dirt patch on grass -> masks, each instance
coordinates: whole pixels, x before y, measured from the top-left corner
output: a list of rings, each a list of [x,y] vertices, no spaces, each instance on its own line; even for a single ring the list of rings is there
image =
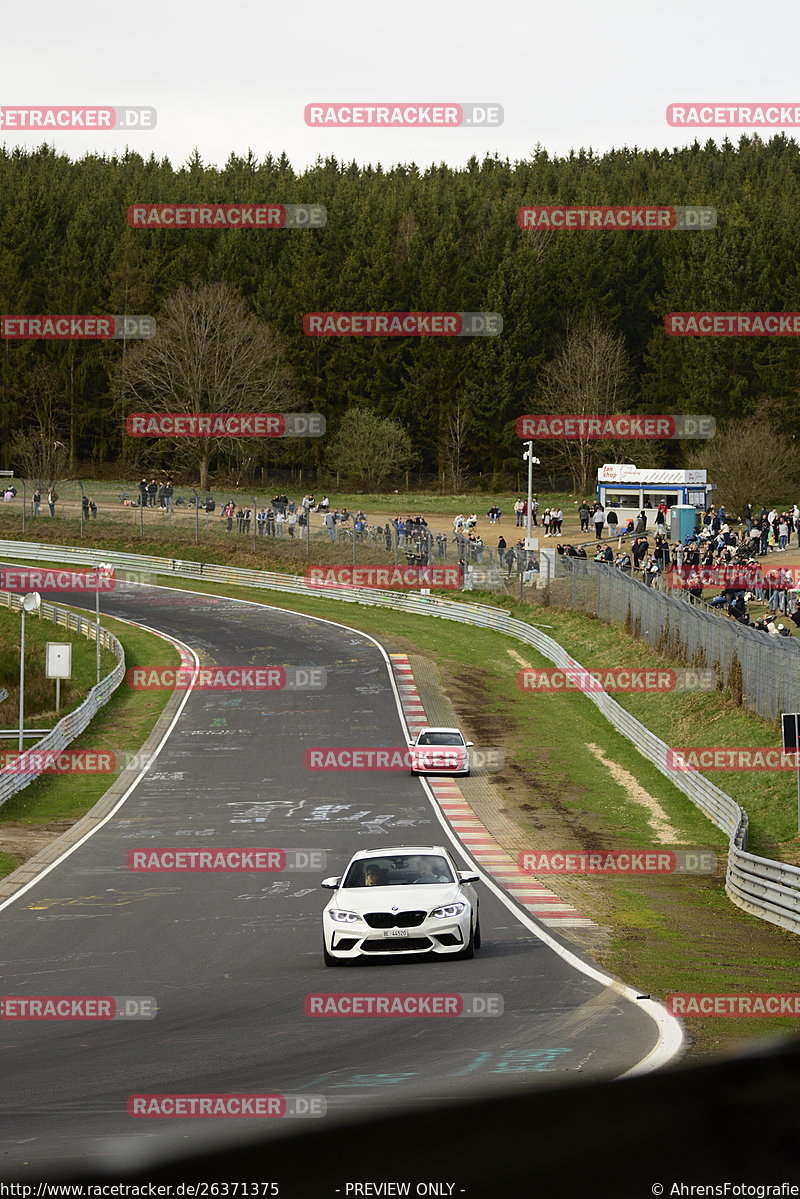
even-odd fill
[[[19,865],[32,857],[71,827],[73,821],[61,820],[48,823],[32,825],[8,823],[0,823],[0,850],[19,858]]]
[[[582,801],[585,797],[564,776],[560,776],[557,788],[550,780],[550,762],[545,750],[523,766],[507,753],[503,769],[491,775],[492,784],[503,792],[503,811],[523,826],[545,834],[554,846],[591,851],[603,848],[604,840],[601,832],[588,826],[583,819],[583,813],[570,806],[570,801]],[[471,671],[468,676],[455,672],[458,664],[439,661],[444,686],[469,735],[477,744],[506,746],[509,730],[506,720],[491,709],[495,698],[480,672]]]
[[[632,774],[607,757],[600,747],[591,743],[587,743],[587,748],[607,769],[617,783],[624,788],[632,801],[641,805],[649,812],[648,821],[655,840],[662,844],[687,844],[670,822],[659,802],[645,790]]]

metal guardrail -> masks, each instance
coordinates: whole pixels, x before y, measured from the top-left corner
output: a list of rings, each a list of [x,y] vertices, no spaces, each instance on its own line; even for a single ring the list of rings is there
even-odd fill
[[[117,659],[117,665],[112,672],[90,690],[85,700],[76,708],[64,716],[44,738],[22,751],[25,755],[63,752],[87,727],[100,708],[104,705],[125,677],[125,657],[123,647],[115,636],[100,626],[100,644],[111,651]],[[42,603],[40,609],[41,618],[51,620],[54,625],[59,625],[95,641],[95,623],[86,617],[47,603]],[[11,797],[29,785],[44,772],[40,770],[18,771],[3,768],[0,772],[0,807]],[[0,591],[0,606],[19,611],[21,607],[21,596]]]
[[[0,540],[0,556],[98,566],[103,560],[136,580],[154,574],[246,586],[412,612],[474,625],[503,633],[533,647],[537,652],[560,668],[584,669],[561,645],[538,629],[495,607],[414,594],[346,587],[314,586],[299,576],[133,554]],[[611,723],[729,838],[726,890],[730,900],[745,910],[800,935],[800,868],[748,853],[748,816],[738,803],[704,776],[693,771],[675,772],[667,769],[668,746],[603,690],[585,693]]]

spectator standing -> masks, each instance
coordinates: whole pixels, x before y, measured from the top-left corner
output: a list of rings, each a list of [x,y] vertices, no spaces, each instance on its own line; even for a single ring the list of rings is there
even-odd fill
[[[749,503],[745,505],[744,512],[744,519],[746,526],[747,533],[749,534],[752,528],[753,521],[752,518],[752,504]]]
[[[605,515],[602,506],[598,505],[592,516],[592,520],[594,525],[596,540],[600,541],[602,537],[603,526],[605,522]]]
[[[168,478],[165,483],[164,488],[164,507],[169,512],[173,512],[173,501],[174,493],[173,482],[171,478]]]
[[[562,530],[563,512],[560,507],[551,511],[551,522],[554,526],[554,535],[560,535]]]
[[[241,534],[243,531],[244,514],[243,510],[240,506],[236,512],[237,529],[237,533]]]
[[[608,513],[606,520],[609,528],[609,536],[613,537],[617,531],[618,521],[618,515],[614,509],[612,508]]]
[[[90,514],[92,519],[97,519],[97,505],[93,498],[90,498],[89,503]]]
[[[531,502],[531,506],[532,526],[538,527],[538,522],[537,518],[540,505],[537,497],[534,495]]]
[[[580,522],[580,528],[582,532],[589,532],[590,511],[587,502],[583,501],[578,510],[578,514]]]
[[[789,533],[789,525],[786,517],[782,517],[778,526],[779,542],[779,547],[782,551],[787,548]]]
[[[275,524],[276,536],[280,539],[283,535],[283,531],[286,520],[286,517],[284,509],[282,505],[278,505],[275,510]]]
[[[147,493],[149,500],[149,506],[155,507],[157,502],[158,485],[154,477],[147,486]]]
[[[58,494],[53,486],[48,490],[47,497],[47,501],[49,509],[49,513],[51,518],[55,516],[55,505],[59,498]]]
[[[243,526],[243,531],[245,534],[249,533],[252,517],[252,509],[248,506],[244,509]]]
[[[83,495],[82,500],[82,511],[84,519],[89,519],[89,501],[87,496]]]
[[[326,509],[323,518],[323,524],[327,529],[331,543],[336,541],[335,515]]]
[[[521,498],[517,498],[514,505],[514,509],[516,520],[516,527],[522,527],[524,524],[524,514],[525,504]]]
[[[32,508],[33,516],[37,518],[40,514],[41,498],[41,488],[37,487],[34,491],[32,499]]]
[[[544,536],[549,538],[552,522],[552,518],[550,509],[549,507],[545,509],[542,518],[542,526],[544,530]]]
[[[143,507],[147,506],[148,500],[148,487],[146,479],[142,478],[138,486],[140,497],[140,506]]]

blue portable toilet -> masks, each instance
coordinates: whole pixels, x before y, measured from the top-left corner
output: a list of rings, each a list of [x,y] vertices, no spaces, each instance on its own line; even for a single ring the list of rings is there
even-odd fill
[[[673,541],[683,541],[694,536],[696,531],[697,509],[692,505],[673,505],[669,511],[670,536]]]

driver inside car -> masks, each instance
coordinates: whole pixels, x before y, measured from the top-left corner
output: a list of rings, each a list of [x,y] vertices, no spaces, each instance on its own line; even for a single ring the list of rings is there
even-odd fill
[[[441,873],[441,866],[439,862],[434,860],[429,857],[420,857],[417,862],[417,876],[414,880],[415,884],[446,882],[450,881],[446,875]],[[436,869],[433,868],[435,863]]]

